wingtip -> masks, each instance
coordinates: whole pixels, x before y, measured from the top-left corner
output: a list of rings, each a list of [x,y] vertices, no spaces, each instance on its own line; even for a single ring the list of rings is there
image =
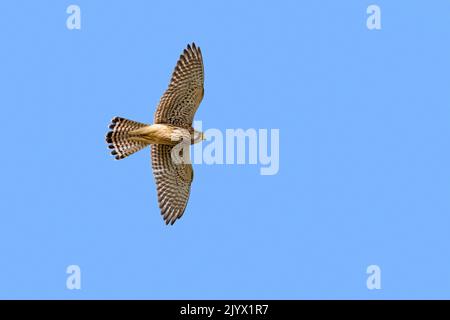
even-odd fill
[[[200,51],[200,47],[194,42],[187,44],[186,50],[191,51]]]

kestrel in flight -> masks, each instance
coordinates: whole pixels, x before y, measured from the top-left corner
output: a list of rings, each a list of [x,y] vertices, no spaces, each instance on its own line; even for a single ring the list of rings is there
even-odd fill
[[[202,56],[200,48],[193,43],[183,51],[173,72],[168,88],[161,98],[154,116],[154,124],[149,125],[119,117],[113,118],[109,128],[112,130],[107,133],[106,140],[112,150],[111,154],[119,161],[151,144],[152,166],[156,184],[159,205],[163,218],[167,224],[172,224],[183,215],[188,201],[193,177],[193,170],[190,161],[180,162],[172,161],[172,150],[174,146],[184,141],[193,144],[203,140],[203,133],[193,129],[192,125],[194,116],[204,96],[204,69]]]

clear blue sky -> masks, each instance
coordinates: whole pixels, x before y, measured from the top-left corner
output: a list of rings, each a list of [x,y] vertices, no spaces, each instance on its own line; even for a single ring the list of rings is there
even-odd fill
[[[2,142],[0,200],[0,298],[358,298],[450,298],[450,38],[450,3],[446,1],[98,1],[9,1],[0,2],[0,94]],[[197,165],[186,215],[172,227],[165,227],[158,208],[148,149],[122,161],[113,161],[103,140],[110,119],[117,115],[151,123],[156,104],[165,89],[178,56],[187,43],[194,41],[202,48],[205,65],[205,97],[195,118],[203,121],[203,128],[280,128],[280,171],[274,176],[260,176],[258,165]],[[382,30],[370,31],[366,28],[366,7],[374,2],[381,7]],[[82,267],[82,290],[66,290],[66,266],[74,264]],[[382,290],[366,289],[366,266],[378,264],[382,271]],[[81,7],[81,30],[66,29],[66,7],[73,3]]]

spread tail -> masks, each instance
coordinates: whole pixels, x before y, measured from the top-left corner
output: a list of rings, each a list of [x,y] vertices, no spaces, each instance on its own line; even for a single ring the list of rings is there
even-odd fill
[[[109,145],[108,144],[108,148],[112,149],[111,154],[114,155],[117,160],[123,159],[132,154],[140,150],[148,145],[144,142],[131,139],[135,136],[130,132],[148,125],[119,117],[113,118],[109,127],[112,130],[107,133],[106,137],[106,141]]]

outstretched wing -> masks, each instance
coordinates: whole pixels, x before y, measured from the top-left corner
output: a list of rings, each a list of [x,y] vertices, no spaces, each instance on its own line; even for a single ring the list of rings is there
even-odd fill
[[[194,116],[204,95],[204,70],[201,49],[194,44],[188,45],[179,59],[175,68],[168,88],[162,97],[157,108],[154,119],[154,123],[165,123],[186,128],[191,128]]]
[[[158,201],[160,209],[166,224],[172,224],[183,215],[189,198],[191,184],[193,179],[193,170],[191,164],[175,164],[171,158],[171,151],[173,147],[168,145],[158,145],[151,145],[152,153],[152,166],[157,188]]]

